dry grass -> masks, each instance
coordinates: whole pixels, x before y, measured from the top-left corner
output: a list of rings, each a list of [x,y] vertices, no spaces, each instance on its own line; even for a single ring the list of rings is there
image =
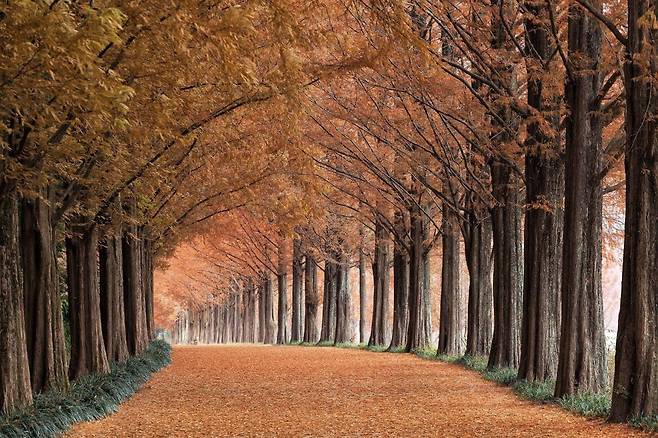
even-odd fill
[[[426,361],[412,355],[382,353],[376,354],[354,349],[289,347],[226,346],[175,347],[173,364],[152,379],[114,415],[101,421],[79,425],[72,430],[70,437],[194,437],[247,436],[439,436],[447,437],[492,436],[566,436],[599,437],[642,436],[641,432],[625,426],[607,424],[600,420],[591,420],[567,412],[554,405],[540,405],[520,399],[512,390],[484,380],[476,373],[455,364]]]

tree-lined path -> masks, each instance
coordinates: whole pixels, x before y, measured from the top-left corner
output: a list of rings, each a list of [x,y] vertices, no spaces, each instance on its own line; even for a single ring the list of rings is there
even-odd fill
[[[188,346],[175,348],[173,364],[157,375],[115,414],[101,421],[79,425],[70,431],[69,437],[172,437],[265,436],[532,436],[641,436],[640,432],[621,425],[611,425],[570,414],[556,407],[523,401],[510,390],[486,381],[457,365],[424,360],[410,355],[368,352],[350,349],[330,348],[241,346]]]

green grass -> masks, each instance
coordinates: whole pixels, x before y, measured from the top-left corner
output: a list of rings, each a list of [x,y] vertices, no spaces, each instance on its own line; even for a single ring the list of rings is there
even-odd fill
[[[654,432],[658,432],[658,415],[652,415],[654,416],[635,417],[630,420],[629,423],[634,426],[648,431]]]
[[[0,416],[0,436],[11,438],[18,437],[54,437],[64,432],[76,422],[97,420],[116,411],[120,403],[129,398],[150,378],[152,374],[171,362],[171,347],[165,341],[154,341],[142,355],[129,358],[125,364],[112,364],[110,373],[86,376],[73,382],[69,391],[49,391],[35,396],[33,405],[7,416]]]
[[[608,393],[595,394],[587,393],[581,393],[563,397],[557,401],[560,406],[570,411],[576,412],[587,417],[608,417],[610,413],[611,397]]]

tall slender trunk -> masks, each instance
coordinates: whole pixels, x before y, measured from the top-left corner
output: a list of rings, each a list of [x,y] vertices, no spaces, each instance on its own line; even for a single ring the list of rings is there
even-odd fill
[[[258,299],[258,342],[263,343],[265,342],[266,325],[265,310],[265,303],[266,287],[264,274],[263,273],[257,289]]]
[[[143,255],[142,256],[143,247],[142,242],[139,238],[137,226],[125,226],[122,241],[124,301],[125,311],[126,335],[128,349],[131,355],[141,354],[145,349],[148,343],[148,329],[146,319],[146,311],[142,269]]]
[[[108,360],[123,363],[128,357],[128,350],[125,326],[123,284],[123,267],[122,244],[119,230],[107,236],[99,248],[100,286],[101,322],[106,353]]]
[[[448,207],[444,206],[442,224],[442,261],[439,329],[438,354],[455,355],[461,354],[462,350],[461,303],[460,278],[460,268],[459,263],[460,257],[459,244],[460,240],[458,218]]]
[[[2,307],[0,314],[0,413],[9,413],[29,405],[32,401],[29,364],[26,343],[23,288],[21,282],[19,247],[19,229],[18,204],[15,195],[4,195],[0,196],[0,300]]]
[[[336,276],[336,323],[334,341],[335,344],[346,343],[351,342],[352,338],[351,327],[351,297],[349,285],[349,261],[345,253],[341,250],[338,260]]]
[[[430,247],[424,247],[423,250],[421,264],[421,283],[424,320],[424,337],[431,343],[433,332],[432,305],[431,286],[431,266]],[[425,236],[422,240],[427,241],[428,224],[423,227]]]
[[[427,308],[424,304],[424,298],[422,284],[422,268],[424,248],[424,221],[420,207],[417,203],[413,203],[410,209],[411,234],[410,245],[409,270],[409,288],[408,301],[409,317],[407,339],[405,350],[409,352],[421,350],[429,344],[429,339],[426,335],[425,322],[428,317],[427,313]]]
[[[380,221],[376,219],[375,228],[375,248],[372,266],[374,291],[373,296],[373,312],[370,336],[368,346],[383,345],[386,341],[386,336],[388,320],[389,281],[390,277],[388,266],[389,261],[388,238],[387,231]]]
[[[404,228],[404,220],[400,215],[397,219],[397,225],[399,229],[399,237],[394,240],[393,249],[393,299],[394,303],[393,310],[393,323],[391,339],[389,350],[394,350],[406,346],[409,318],[409,309],[408,305],[409,297],[409,260],[405,246],[398,240],[407,233]]]
[[[294,343],[302,341],[302,336],[303,320],[302,316],[303,310],[302,284],[303,280],[302,253],[301,242],[299,239],[295,239],[293,243],[292,281],[292,313],[291,336],[290,341]]]
[[[69,369],[70,378],[75,379],[93,373],[105,373],[109,371],[109,367],[102,334],[100,304],[99,275],[97,261],[98,241],[96,224],[71,225],[70,235],[66,240],[67,264],[71,345],[71,357]]]
[[[494,158],[491,167],[492,189],[496,204],[491,210],[493,238],[493,284],[494,320],[493,335],[488,364],[488,368],[506,367],[517,368],[520,352],[520,333],[522,286],[522,241],[521,218],[518,178],[514,175],[510,166]]]
[[[153,248],[153,242],[147,237],[144,229],[142,228],[140,233],[142,240],[142,280],[144,299],[146,322],[147,341],[155,340],[154,304],[153,297],[153,279],[154,275]]]
[[[366,274],[366,258],[362,247],[359,250],[359,343],[362,344],[366,342],[366,309],[367,305]]]
[[[658,112],[656,101],[658,90],[654,79],[658,69],[657,31],[655,26],[646,25],[646,17],[658,8],[655,1],[639,0],[628,0],[628,44],[624,69],[626,99],[627,103],[625,125],[627,140],[625,155],[626,195],[625,234],[621,298],[615,360],[615,370],[611,414],[611,421],[624,421],[634,416],[658,415],[658,293],[658,204],[656,200],[658,189],[658,140],[655,135]]]
[[[20,238],[23,281],[26,338],[32,388],[33,392],[38,393],[48,389],[66,389],[68,385],[68,360],[64,337],[64,329],[57,268],[55,232],[52,220],[52,210],[48,200],[38,198],[33,200],[23,199],[21,207],[21,234]],[[42,195],[48,198],[48,190],[42,190]]]
[[[265,338],[264,342],[268,344],[274,344],[276,340],[274,307],[273,284],[271,275],[269,272],[265,274],[264,286],[265,294],[264,300],[265,334]]]
[[[304,339],[304,343],[313,343],[318,340],[317,325],[317,315],[319,304],[319,297],[317,289],[317,265],[314,258],[307,254],[305,257],[305,271],[304,280],[305,302]]]
[[[320,342],[334,342],[336,320],[336,308],[337,282],[338,270],[337,263],[330,260],[325,260],[324,277],[323,311],[322,320],[322,324],[320,336]]]
[[[529,66],[529,72],[527,97],[528,105],[537,111],[544,121],[533,121],[528,125],[525,146],[526,207],[524,237],[524,268],[523,311],[521,333],[521,353],[519,361],[519,378],[531,381],[555,378],[557,366],[557,350],[560,315],[560,302],[559,298],[561,269],[563,216],[562,197],[564,190],[564,168],[559,149],[559,118],[557,114],[559,96],[550,95],[544,88],[544,78],[554,74],[551,70],[550,60],[554,53],[550,37],[548,11],[546,5],[529,2],[525,4],[528,12],[525,24],[527,55],[526,61]]]
[[[278,317],[277,344],[287,344],[287,314],[288,310],[287,289],[287,274],[285,266],[280,265],[277,277],[278,293]]]
[[[601,183],[602,161],[602,128],[599,111],[592,107],[600,90],[601,74],[597,70],[599,64],[602,33],[598,20],[576,5],[571,5],[569,12],[569,61],[573,76],[566,79],[565,94],[569,111],[566,130],[565,206],[563,260],[561,285],[562,313],[560,345],[555,395],[559,397],[581,391],[600,392],[605,388],[607,377],[602,289],[602,246],[601,241],[602,219],[602,187]]]
[[[493,310],[493,296],[491,280],[491,248],[492,242],[491,221],[485,211],[476,213],[473,207],[468,212],[468,222],[464,228],[464,237],[466,261],[469,277],[466,354],[472,356],[486,356],[489,352],[492,336]]]

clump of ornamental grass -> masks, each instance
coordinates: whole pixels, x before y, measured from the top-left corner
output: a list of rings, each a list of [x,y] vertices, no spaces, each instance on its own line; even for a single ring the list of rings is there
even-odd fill
[[[98,420],[116,411],[119,405],[135,393],[150,377],[154,373],[170,363],[171,359],[171,346],[165,342],[159,340],[151,343],[145,352],[139,356],[131,357],[123,364],[112,364],[110,373],[89,375],[72,382],[69,391],[51,390],[35,396],[34,403],[30,406],[6,416],[0,416],[0,436],[11,438],[18,437],[55,437],[66,431],[69,427],[78,422]]]
[[[570,411],[576,412],[587,417],[608,417],[610,413],[611,401],[611,397],[609,393],[601,393],[597,394],[584,392],[565,396],[557,400],[557,403],[562,407]]]

